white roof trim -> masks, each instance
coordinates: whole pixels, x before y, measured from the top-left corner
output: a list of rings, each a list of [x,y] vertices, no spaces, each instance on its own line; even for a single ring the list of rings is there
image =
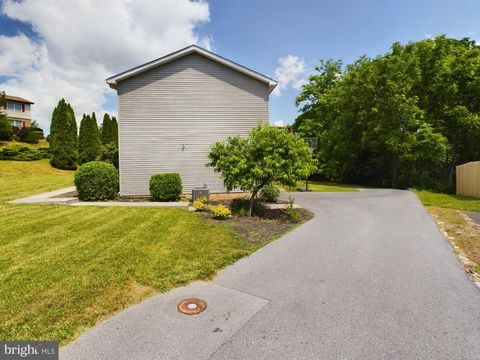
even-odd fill
[[[146,71],[182,57],[192,53],[198,53],[210,59],[258,80],[267,83],[270,92],[276,87],[278,83],[277,81],[238,64],[220,56],[195,45],[192,45],[152,61],[115,75],[105,80],[111,88],[115,89],[118,83],[121,81],[139,74]]]

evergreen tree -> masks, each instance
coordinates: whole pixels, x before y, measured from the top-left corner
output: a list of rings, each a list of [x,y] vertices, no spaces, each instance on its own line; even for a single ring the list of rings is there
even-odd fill
[[[92,116],[87,115],[83,115],[80,127],[79,138],[79,165],[90,161],[94,161],[100,153],[100,140],[98,128],[95,113],[93,113]]]
[[[107,113],[106,112],[103,118],[102,129],[102,136],[101,140],[103,146],[112,142],[112,121]]]
[[[112,133],[113,141],[116,147],[118,147],[118,136],[119,138],[118,131],[118,123],[116,117],[112,117]]]
[[[13,136],[13,130],[11,125],[6,116],[5,112],[3,111],[5,103],[5,93],[3,92],[4,93],[0,93],[0,140],[11,140]]]
[[[76,169],[77,165],[78,156],[77,141],[77,126],[73,109],[64,99],[61,99],[53,112],[52,117],[50,131],[50,140],[51,158],[50,162],[53,167],[70,170]]]

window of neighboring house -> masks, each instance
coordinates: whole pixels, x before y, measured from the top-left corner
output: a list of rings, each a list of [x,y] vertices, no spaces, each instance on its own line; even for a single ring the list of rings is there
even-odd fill
[[[23,112],[22,111],[22,104],[17,102],[7,101],[7,111]]]
[[[19,127],[17,128],[22,128],[23,126],[23,121],[19,120],[10,120],[12,126]]]

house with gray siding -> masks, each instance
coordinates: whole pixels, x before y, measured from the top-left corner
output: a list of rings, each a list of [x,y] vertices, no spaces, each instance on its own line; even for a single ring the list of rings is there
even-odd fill
[[[120,196],[149,195],[149,178],[156,173],[179,173],[182,179],[185,193],[207,184],[211,192],[225,192],[222,180],[211,168],[205,166],[210,148],[213,143],[231,136],[239,135],[244,136],[261,121],[268,122],[268,109],[269,95],[278,83],[274,80],[197,46],[193,45],[106,79],[109,86],[117,91],[118,97]]]

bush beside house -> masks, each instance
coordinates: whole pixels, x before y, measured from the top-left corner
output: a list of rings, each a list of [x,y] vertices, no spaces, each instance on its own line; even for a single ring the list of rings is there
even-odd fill
[[[177,173],[163,173],[153,175],[150,179],[149,185],[150,195],[152,201],[175,201],[179,200],[181,194],[183,189],[180,175]]]
[[[114,199],[117,196],[119,187],[119,178],[117,169],[111,164],[98,161],[94,161],[82,164],[76,173],[74,182],[78,193],[79,199],[83,201],[102,201]]]
[[[107,162],[113,164],[118,170],[119,166],[119,157],[118,146],[112,143],[113,144],[108,144],[101,146],[100,154],[98,155],[97,160]]]

